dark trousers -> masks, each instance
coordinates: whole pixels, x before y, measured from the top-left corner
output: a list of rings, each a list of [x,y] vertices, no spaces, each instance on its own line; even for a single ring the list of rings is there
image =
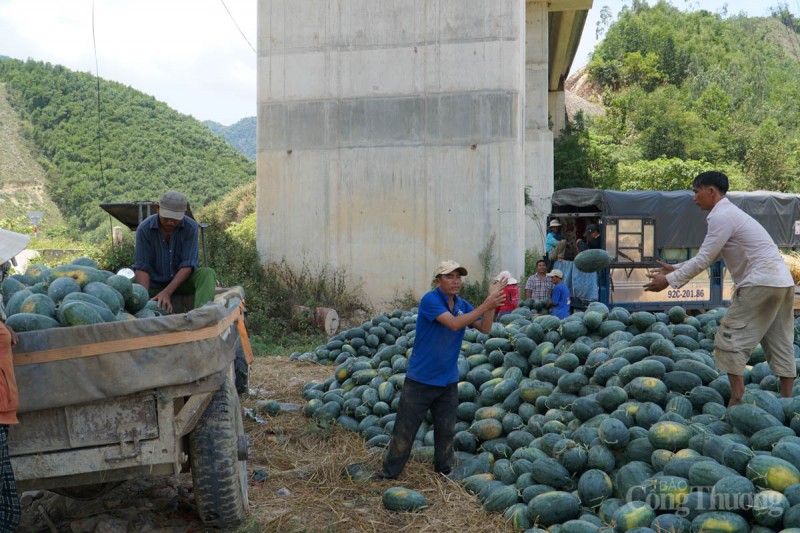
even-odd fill
[[[445,386],[435,386],[423,384],[406,378],[404,384],[399,404],[393,432],[383,464],[382,476],[395,479],[402,471],[410,456],[413,443],[417,432],[429,409],[433,419],[435,444],[434,467],[437,472],[449,474],[454,456],[452,443],[455,432],[456,410],[458,403],[458,392],[456,382]]]
[[[8,425],[0,425],[0,533],[15,532],[20,521],[21,517],[21,509],[17,491],[16,484],[10,460],[8,449]]]

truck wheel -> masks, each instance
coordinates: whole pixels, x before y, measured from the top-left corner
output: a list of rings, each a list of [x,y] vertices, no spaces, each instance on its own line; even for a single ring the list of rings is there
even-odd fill
[[[249,390],[249,365],[245,359],[245,355],[241,343],[241,339],[237,339],[235,349],[236,357],[234,361],[235,379],[236,390],[239,395],[246,394]]]
[[[240,524],[246,516],[248,507],[246,458],[247,454],[246,436],[244,432],[240,403],[234,388],[233,379],[230,375],[214,394],[202,417],[189,435],[190,447],[190,460],[197,512],[204,523],[215,526],[228,527]]]

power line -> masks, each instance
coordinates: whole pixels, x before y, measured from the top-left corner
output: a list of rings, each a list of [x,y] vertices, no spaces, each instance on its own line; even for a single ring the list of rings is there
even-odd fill
[[[237,23],[227,6],[224,0],[220,0],[222,4],[229,16],[231,20],[241,35],[253,52],[257,54],[255,49],[249,41]]]
[[[97,52],[95,29],[95,4],[93,0],[92,7],[92,34],[96,73],[96,89],[98,116],[98,144],[99,164],[101,180],[105,192],[106,187],[103,169],[102,150],[102,127],[101,106],[100,87],[99,66]]]
[[[97,51],[95,28],[95,4],[93,0],[92,7],[92,30],[93,48],[95,61],[96,79],[97,113],[97,124],[98,132],[97,139],[99,162],[99,167],[101,180],[104,196],[107,191],[106,182],[103,169],[102,146],[102,127],[101,104],[100,88],[99,65]],[[113,240],[113,222],[109,214],[109,220],[111,227]]]

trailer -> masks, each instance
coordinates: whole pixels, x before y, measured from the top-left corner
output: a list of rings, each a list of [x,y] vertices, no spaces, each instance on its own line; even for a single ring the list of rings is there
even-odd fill
[[[733,294],[733,281],[723,261],[719,259],[704,272],[679,289],[669,289],[659,292],[646,292],[643,287],[648,282],[647,271],[658,267],[658,260],[673,264],[689,260],[697,254],[707,231],[706,212],[699,209],[694,203],[693,191],[618,191],[575,188],[556,191],[553,195],[548,220],[559,219],[567,233],[565,238],[572,239],[582,236],[589,223],[599,224],[602,246],[611,256],[611,264],[596,276],[597,291],[588,298],[581,296],[581,287],[568,284],[571,290],[577,287],[579,295],[573,298],[573,307],[582,309],[593,299],[610,306],[619,306],[631,310],[660,311],[676,305],[692,310],[704,311],[729,304]],[[793,251],[800,246],[800,195],[758,191],[754,192],[728,192],[727,198],[763,225],[783,252]],[[796,308],[800,308],[800,299],[796,298]]]
[[[227,527],[241,523],[248,512],[247,437],[244,430],[239,394],[248,390],[249,365],[253,359],[245,324],[244,292],[242,287],[217,288],[214,301],[193,310],[193,295],[174,295],[172,315],[19,333],[12,353],[19,392],[18,425],[9,426],[9,452],[19,491],[46,489],[77,499],[93,499],[126,480],[191,472],[197,512],[204,524]],[[133,202],[100,206],[131,229],[155,211],[155,202]]]
[[[76,499],[95,498],[123,481],[145,476],[165,476],[191,471],[198,515],[208,525],[227,526],[242,522],[247,512],[247,461],[248,447],[237,390],[235,364],[237,358],[252,360],[243,324],[243,290],[238,287],[219,290],[214,302],[197,309],[166,316],[21,333],[13,354],[20,399],[19,424],[9,427],[9,451],[19,490],[48,489]]]

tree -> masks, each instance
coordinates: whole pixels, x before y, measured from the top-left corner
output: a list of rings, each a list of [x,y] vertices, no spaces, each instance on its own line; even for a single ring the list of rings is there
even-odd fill
[[[752,181],[755,188],[759,189],[786,192],[793,189],[797,181],[798,175],[798,168],[792,161],[790,144],[775,119],[767,119],[758,129],[750,149],[745,158],[745,170],[747,175]]]
[[[656,53],[651,53],[643,55],[638,51],[626,53],[623,65],[621,75],[625,85],[638,85],[648,92],[652,91],[657,87],[666,81],[664,77],[658,69],[659,58]]]
[[[574,122],[568,120],[560,136],[554,140],[554,186],[556,190],[575,187],[592,187],[588,169],[589,151],[589,136],[584,117],[582,112],[578,112],[575,116]]]

